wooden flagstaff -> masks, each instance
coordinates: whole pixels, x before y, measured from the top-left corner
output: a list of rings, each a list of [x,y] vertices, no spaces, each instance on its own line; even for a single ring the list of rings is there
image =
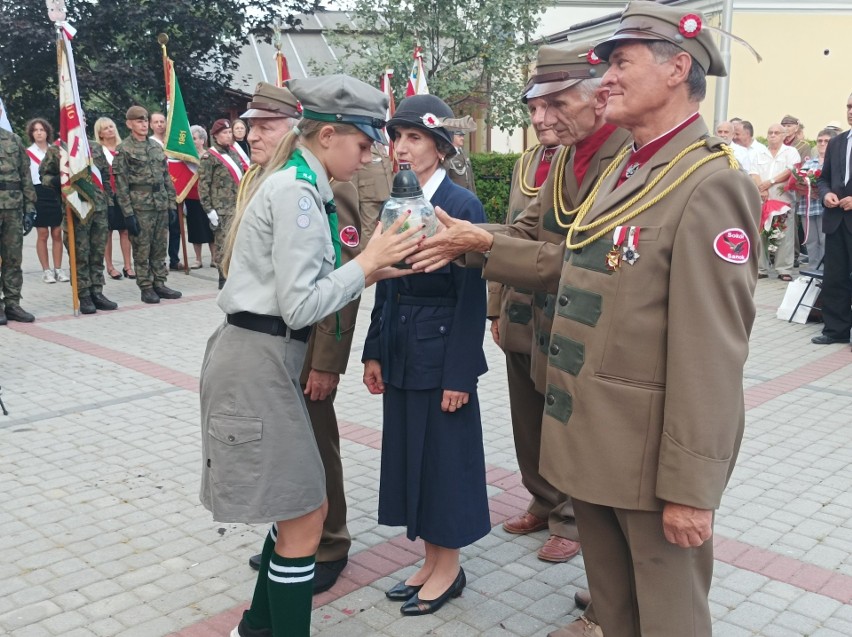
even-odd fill
[[[184,221],[183,202],[179,203],[175,200],[181,243],[185,276],[189,275],[190,271],[185,226]],[[169,39],[168,35],[164,33],[157,34],[157,40],[161,47],[163,60],[164,79],[164,83],[166,90],[166,101],[167,109],[171,109],[173,105],[169,103],[169,78],[167,46]]]
[[[66,231],[70,264],[73,312],[74,316],[79,316],[78,276],[77,275],[76,252],[74,215],[70,205],[66,203]]]

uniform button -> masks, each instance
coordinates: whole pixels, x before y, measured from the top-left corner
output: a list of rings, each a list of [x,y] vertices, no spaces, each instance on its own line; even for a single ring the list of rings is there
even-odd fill
[[[235,436],[231,435],[229,435],[228,438],[229,442],[234,442],[236,440]]]
[[[546,400],[547,404],[552,406],[555,402],[555,398],[554,395],[549,393],[548,395],[547,393]]]
[[[559,346],[555,344],[550,345],[550,354],[555,356],[559,354],[560,350]]]
[[[400,321],[401,323],[405,323],[407,322],[407,318],[405,315],[401,315],[400,317]]]
[[[441,334],[445,334],[447,330],[445,326],[444,327],[443,325],[439,327],[439,331]]]
[[[558,301],[561,306],[565,306],[570,302],[570,298],[566,295],[561,295],[558,300]]]

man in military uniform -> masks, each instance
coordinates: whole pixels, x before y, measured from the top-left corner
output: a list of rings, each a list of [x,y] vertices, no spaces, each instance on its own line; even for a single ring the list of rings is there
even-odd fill
[[[512,423],[516,452],[523,483],[532,496],[528,510],[504,522],[503,529],[511,533],[524,534],[547,528],[551,535],[538,554],[541,560],[563,563],[579,552],[578,536],[569,499],[541,477],[538,470],[540,450],[541,418],[544,402],[543,394],[536,389],[531,373],[531,351],[538,352],[533,319],[533,292],[491,281],[489,285],[488,312],[493,340],[505,352]],[[543,96],[547,90],[531,81],[525,89],[522,99],[529,109],[532,125],[540,143],[525,151],[513,168],[508,211],[505,224],[510,225],[532,203],[547,178],[554,157],[559,147],[559,141],[554,129],[543,125],[547,104]]]
[[[0,262],[0,291],[3,297],[0,301],[0,325],[5,325],[10,320],[25,322],[33,322],[35,317],[20,306],[21,292],[23,281],[21,265],[23,237],[31,231],[35,218],[36,193],[30,175],[29,160],[21,138],[13,133],[0,129]]]
[[[469,157],[464,149],[465,131],[459,130],[453,131],[453,145],[456,150],[456,154],[446,157],[442,163],[442,167],[446,170],[448,175],[453,182],[469,190],[475,194],[476,192],[472,167]]]
[[[556,312],[562,312],[572,301],[564,294],[557,295],[565,253],[565,234],[573,222],[579,206],[593,189],[599,176],[630,141],[629,133],[605,122],[603,116],[606,92],[601,89],[601,79],[608,65],[593,54],[588,43],[568,50],[546,45],[539,49],[533,87],[527,95],[540,96],[546,104],[543,125],[552,128],[563,147],[556,155],[545,183],[525,211],[508,226],[487,224],[473,225],[441,217],[448,226],[445,231],[425,241],[421,252],[409,259],[416,269],[433,269],[464,253],[466,265],[483,268],[483,276],[489,280],[535,291],[533,307],[534,342],[531,351],[531,372],[537,391],[544,395],[547,387],[548,356],[551,348],[551,323]],[[602,632],[590,605],[585,614],[575,622],[552,633],[552,637],[601,637]],[[538,470],[543,479],[556,488],[556,482],[544,476],[539,455]],[[578,606],[589,602],[583,591],[575,596]],[[579,539],[578,530],[573,526],[569,539]],[[566,510],[567,503],[562,506],[564,517],[574,516]]]
[[[393,166],[385,146],[378,142],[374,142],[371,152],[372,158],[371,163],[358,170],[351,181],[357,190],[361,221],[363,228],[362,243],[368,243],[380,218],[382,207],[390,196],[391,186],[393,179]]]
[[[94,165],[100,175],[100,179],[92,179],[95,193],[94,207],[83,222],[73,216],[77,283],[80,312],[84,314],[92,314],[99,310],[115,310],[119,306],[103,294],[104,278],[104,251],[109,235],[107,214],[108,202],[113,198],[109,178],[109,167],[102,146],[94,141],[89,141]],[[60,164],[61,158],[59,146],[51,145],[39,167],[41,180],[44,185],[53,187],[60,191],[61,187]],[[64,232],[64,243],[68,250],[67,215],[63,215],[62,227]]]
[[[360,299],[356,299],[336,314],[325,318],[313,327],[300,380],[313,430],[325,471],[328,509],[316,558],[314,593],[320,593],[332,587],[347,564],[351,538],[346,523],[347,515],[337,419],[333,404],[341,374],[346,371]],[[266,83],[258,83],[247,112],[240,117],[250,121],[251,129],[248,137],[256,170],[262,170],[270,160],[275,147],[298,119],[297,101],[289,90]],[[332,187],[338,214],[338,230],[342,251],[342,263],[347,262],[359,254],[365,232],[359,212],[361,196],[353,182],[333,182]],[[363,189],[389,190],[388,177],[383,181],[376,174],[363,180]],[[260,564],[260,555],[250,557],[250,565],[257,570]],[[252,175],[251,170],[241,185],[241,192]],[[365,201],[376,200],[377,194],[363,197]]]
[[[161,298],[176,299],[181,297],[181,292],[166,287],[168,272],[165,262],[167,252],[168,230],[169,221],[177,216],[175,189],[168,170],[167,159],[162,147],[148,138],[148,113],[142,106],[131,106],[126,113],[126,124],[132,134],[119,144],[112,166],[116,184],[116,199],[124,215],[133,248],[134,264],[141,293],[141,300],[146,303],[159,303]]]
[[[225,244],[236,209],[237,192],[243,174],[239,155],[232,149],[233,137],[230,123],[226,118],[214,121],[210,131],[213,142],[208,150],[201,156],[198,177],[198,187],[199,197],[213,228],[216,248],[216,264],[219,270],[219,290],[224,286],[225,278],[220,265],[225,249]]]

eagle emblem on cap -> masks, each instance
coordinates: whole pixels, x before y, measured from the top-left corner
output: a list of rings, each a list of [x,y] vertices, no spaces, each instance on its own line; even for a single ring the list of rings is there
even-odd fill
[[[679,30],[680,34],[687,38],[694,38],[698,36],[702,28],[702,21],[700,16],[696,14],[690,13],[682,17],[679,23]]]
[[[421,118],[424,125],[429,128],[436,128],[442,125],[441,124],[439,119],[436,115],[427,112]]]

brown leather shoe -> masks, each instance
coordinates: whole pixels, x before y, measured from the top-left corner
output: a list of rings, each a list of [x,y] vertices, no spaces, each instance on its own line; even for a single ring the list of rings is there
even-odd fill
[[[583,615],[572,623],[557,630],[549,633],[547,637],[604,637],[604,634],[600,626]]]
[[[585,609],[588,607],[591,602],[591,596],[589,591],[585,589],[579,589],[574,595],[574,601],[578,608]]]
[[[507,520],[503,524],[503,529],[508,532],[514,534],[527,534],[547,528],[548,524],[547,519],[539,518],[528,512],[523,513]]]
[[[578,554],[581,548],[580,543],[566,538],[555,535],[551,535],[539,551],[537,556],[541,560],[551,562],[565,562]]]

